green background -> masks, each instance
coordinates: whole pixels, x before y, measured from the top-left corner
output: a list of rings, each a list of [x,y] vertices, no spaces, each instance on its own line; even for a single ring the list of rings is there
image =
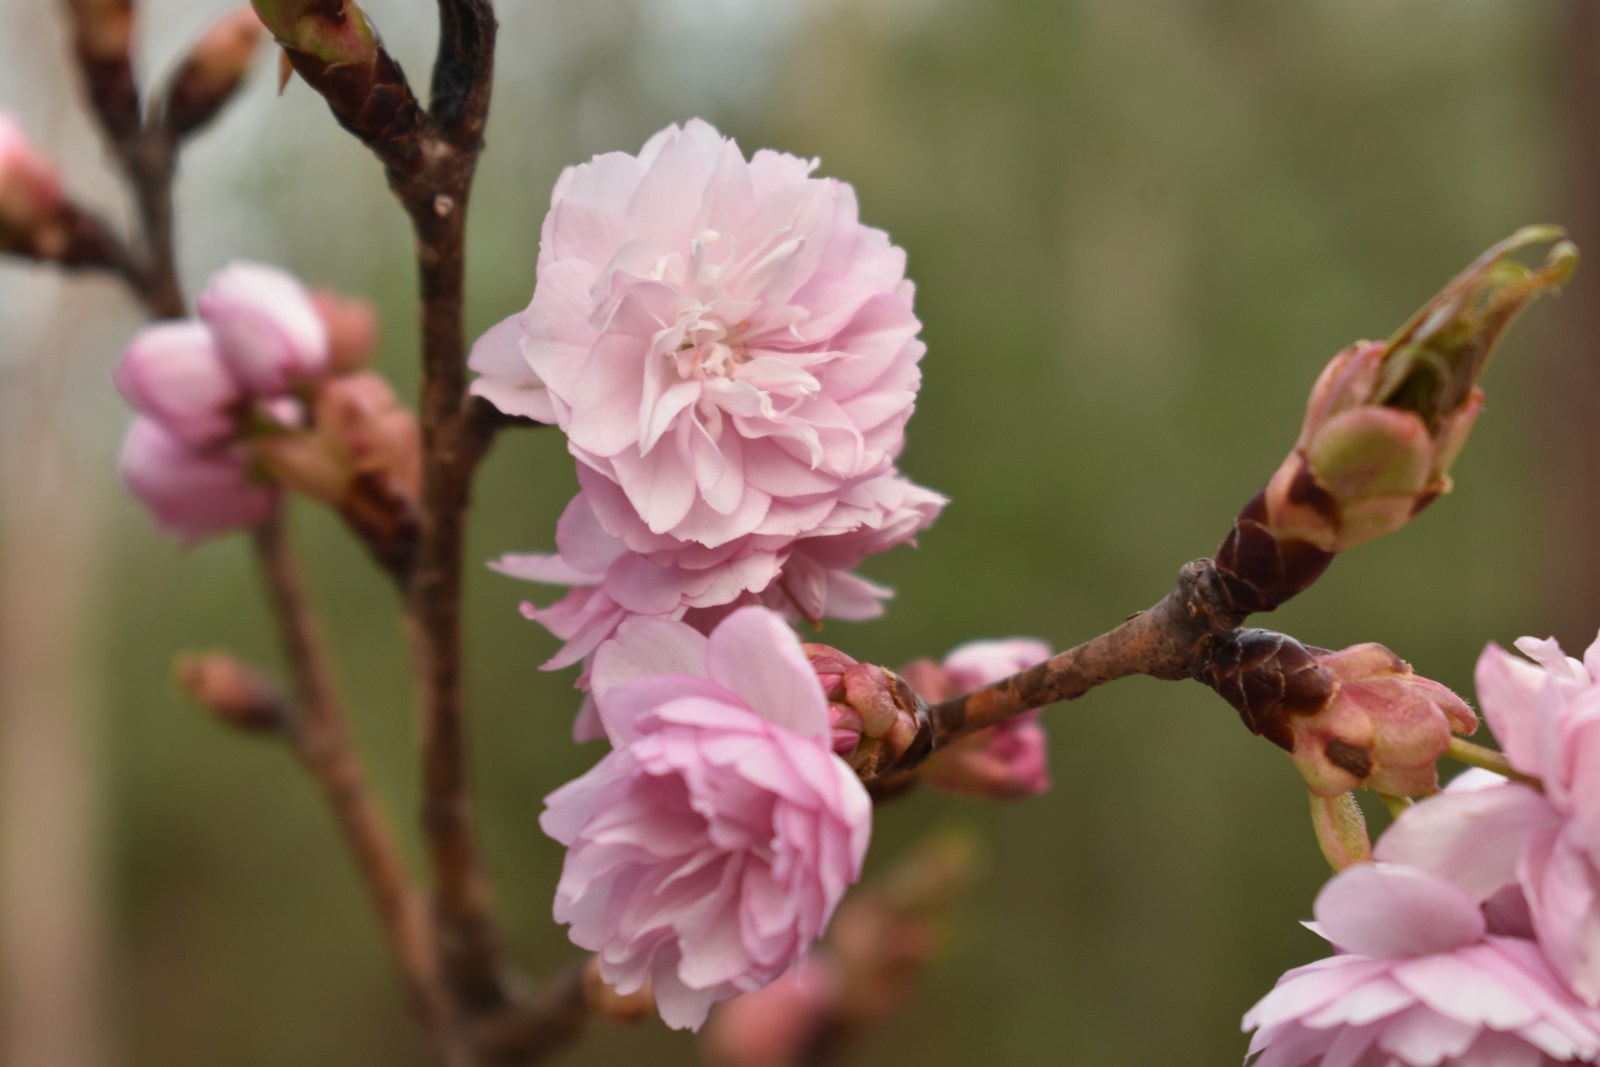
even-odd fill
[[[1065,648],[1159,598],[1184,560],[1207,554],[1294,440],[1306,391],[1323,362],[1352,339],[1385,336],[1477,251],[1525,222],[1562,221],[1571,157],[1562,69],[1565,5],[1477,0],[1249,2],[942,0],[805,3],[508,0],[498,90],[471,221],[469,318],[475,333],[521,307],[531,294],[538,225],[559,168],[604,150],[634,150],[663,124],[700,114],[742,143],[812,156],[859,191],[863,217],[906,248],[929,352],[903,469],[953,501],[919,546],[871,561],[865,571],[899,590],[882,620],[827,626],[826,641],[889,666],[982,636],[1036,635]],[[1055,788],[1046,798],[1004,805],[912,794],[878,816],[868,878],[936,824],[965,823],[983,842],[987,866],[908,1012],[854,1046],[847,1063],[1152,1065],[1236,1063],[1246,1046],[1237,1021],[1283,970],[1325,953],[1300,926],[1325,875],[1293,767],[1204,688],[1135,678],[1048,712]],[[277,658],[243,538],[178,552],[120,497],[110,510],[94,634],[81,655],[96,688],[107,942],[114,1050],[129,1066],[422,1064],[380,936],[316,795],[275,746],[231,735],[182,706],[168,678],[173,654],[215,646],[270,664]],[[1577,649],[1598,620],[1574,605],[1556,507],[1593,466],[1548,414],[1563,389],[1563,320],[1591,297],[1578,290],[1525,316],[1488,376],[1489,408],[1455,473],[1459,487],[1408,530],[1340,558],[1318,586],[1262,623],[1330,648],[1373,639],[1463,693],[1484,642],[1557,631]],[[536,829],[542,796],[597,757],[569,743],[572,672],[539,672],[555,642],[515,612],[523,596],[551,597],[479,566],[501,552],[546,550],[575,479],[555,431],[504,434],[482,471],[471,528],[467,615],[475,795],[505,927],[516,958],[536,973],[577,957],[548,914],[561,851]],[[197,142],[179,196],[190,286],[233,257],[262,258],[379,301],[386,333],[380,368],[411,390],[417,345],[405,224],[371,159],[340,136],[302,83],[274,99],[265,61],[239,119]],[[411,830],[417,731],[393,594],[328,516],[297,504],[294,523],[377,787]],[[598,1024],[566,1063],[697,1062],[695,1038],[650,1024],[624,1030]],[[369,4],[417,83],[426,79],[432,4]],[[105,426],[87,445],[108,469],[122,415],[102,397]],[[81,355],[95,389],[116,350]]]

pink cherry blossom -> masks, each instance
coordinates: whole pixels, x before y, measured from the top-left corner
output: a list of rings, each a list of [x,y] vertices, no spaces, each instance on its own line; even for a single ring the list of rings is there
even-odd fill
[[[674,1028],[699,1028],[712,1003],[764,986],[792,967],[825,928],[844,891],[860,874],[870,832],[871,803],[862,784],[829,749],[825,700],[797,638],[776,615],[758,607],[733,612],[706,637],[684,623],[648,618],[629,619],[596,653],[592,670],[592,694],[613,750],[585,775],[550,794],[540,826],[568,849],[553,912],[577,945],[598,953],[603,978],[624,995],[650,982],[663,1019]]]
[[[753,535],[713,548],[664,538],[648,552],[632,551],[601,524],[591,491],[580,492],[565,510],[556,528],[556,555],[507,555],[492,566],[506,574],[536,582],[574,587],[568,595],[545,609],[525,604],[522,611],[566,643],[545,666],[553,670],[583,660],[629,616],[640,615],[686,620],[705,631],[733,608],[759,602],[789,617],[861,619],[877,616],[891,591],[851,573],[869,555],[910,541],[934,519],[945,499],[891,472],[855,486],[830,503],[805,536]]]
[[[200,450],[218,444],[237,433],[239,417],[237,409],[246,395],[222,361],[210,330],[198,321],[161,322],[143,329],[128,346],[113,373],[118,390],[137,411],[160,424],[169,434]]]
[[[129,490],[150,511],[160,527],[187,544],[236,529],[246,528],[264,522],[278,505],[277,489],[252,480],[246,458],[236,451],[202,453],[174,437],[153,420],[141,417],[134,421],[123,444],[120,463],[122,477]]]
[[[1380,859],[1411,864],[1451,880],[1482,901],[1515,884],[1524,895],[1535,934],[1552,966],[1587,1004],[1600,1007],[1600,683],[1600,640],[1590,646],[1582,662],[1565,656],[1553,641],[1524,638],[1516,645],[1538,664],[1519,659],[1491,644],[1477,662],[1476,681],[1482,711],[1516,771],[1540,781],[1541,789],[1506,780],[1477,788],[1448,790],[1409,809],[1380,840],[1375,853]]]
[[[708,124],[697,120],[659,132],[636,157],[613,152],[566,171],[557,183],[541,235],[536,290],[528,309],[485,334],[473,350],[472,365],[482,376],[473,388],[507,412],[559,424],[585,473],[583,487],[604,528],[635,552],[650,553],[662,536],[714,550],[751,535],[797,538],[811,531],[842,492],[891,468],[914,402],[922,352],[903,253],[881,231],[861,225],[850,185],[810,176],[817,163],[767,150],[749,158]],[[601,496],[598,483],[615,486],[615,499]]]
[[[1353,866],[1332,879],[1316,900],[1317,931],[1342,950],[1341,954],[1289,971],[1244,1018],[1244,1028],[1256,1031],[1249,1048],[1254,1067],[1540,1067],[1550,1064],[1592,1061],[1600,1052],[1600,1016],[1573,998],[1532,941],[1489,933],[1476,899],[1456,886],[1416,869],[1379,864]]]
[[[296,278],[278,269],[251,263],[235,263],[217,274],[197,302],[199,318],[211,331],[221,358],[242,387],[254,396],[267,397],[285,394],[295,385],[321,373],[328,364],[330,343],[328,330],[310,295]]]

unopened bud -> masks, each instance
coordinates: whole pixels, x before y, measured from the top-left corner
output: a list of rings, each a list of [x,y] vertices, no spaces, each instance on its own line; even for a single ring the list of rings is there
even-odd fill
[[[251,0],[262,21],[284,49],[288,61],[302,78],[325,98],[338,121],[371,147],[388,146],[413,138],[421,126],[422,113],[400,69],[384,49],[365,13],[353,0]],[[393,165],[397,162],[389,152],[384,157]]]
[[[129,491],[150,511],[158,526],[187,545],[214,536],[260,524],[272,516],[280,503],[277,489],[257,482],[245,456],[236,448],[200,451],[175,437],[153,419],[142,417],[135,419],[126,436],[120,456],[120,474]]]
[[[175,680],[186,697],[228,725],[250,732],[269,732],[281,729],[286,715],[287,699],[277,685],[263,674],[225,653],[195,653],[181,656],[174,666]]]
[[[420,432],[415,417],[398,402],[386,381],[371,372],[325,379],[317,385],[310,427],[284,426],[252,440],[258,458],[278,482],[333,506],[386,567],[397,572],[407,564],[417,536],[416,508],[421,476]]]
[[[336,458],[355,475],[382,479],[396,495],[414,500],[420,491],[421,451],[419,426],[413,414],[399,403],[388,383],[378,375],[370,372],[328,379],[317,393],[314,416],[319,433],[326,437]]]
[[[163,120],[170,131],[180,137],[195,131],[209,122],[232,96],[248,72],[265,31],[261,21],[249,6],[235,10],[210,26],[197,41],[170,80],[164,95]]]
[[[350,374],[364,369],[370,362],[378,342],[378,324],[376,312],[370,302],[357,298],[348,298],[330,290],[312,291],[311,299],[327,330],[329,342],[329,367],[335,374]]]
[[[1499,339],[1519,311],[1532,299],[1563,284],[1575,268],[1578,252],[1556,227],[1528,227],[1488,250],[1430,301],[1388,342],[1361,342],[1338,353],[1315,383],[1297,444],[1264,489],[1245,507],[1215,561],[1234,608],[1245,613],[1272,609],[1314,581],[1335,553],[1400,529],[1451,486],[1449,472],[1481,410],[1484,396],[1477,383]],[[1508,258],[1517,249],[1555,240],[1541,267],[1529,267]]]
[[[197,301],[198,316],[212,332],[221,358],[244,389],[258,397],[279,397],[320,377],[327,369],[329,341],[327,330],[308,293],[295,277],[277,268],[238,261],[217,273]]]
[[[1436,761],[1447,752],[1452,732],[1471,734],[1478,724],[1469,706],[1445,686],[1414,674],[1409,665],[1380,644],[1360,644],[1338,652],[1309,648],[1279,633],[1243,628],[1215,640],[1208,682],[1238,710],[1247,727],[1288,751],[1313,794],[1329,798],[1362,786],[1393,796],[1423,796],[1438,790]]]
[[[803,646],[823,686],[828,702],[833,749],[865,780],[891,772],[899,765],[913,764],[923,758],[931,741],[928,705],[899,676],[879,666],[861,663],[836,649],[815,643]]]
[[[133,75],[131,57],[134,33],[134,14],[132,0],[66,0],[79,65],[83,71],[90,100],[103,125],[118,140],[132,138],[140,128],[140,111],[137,87]]]
[[[58,219],[64,205],[60,176],[54,165],[32,145],[20,125],[7,114],[0,113],[0,251],[17,254],[38,255],[41,240]]]
[[[159,423],[172,436],[199,450],[216,448],[237,434],[245,395],[220,358],[209,331],[199,323],[185,320],[160,322],[143,329],[126,348],[112,375],[118,390],[135,409]]]

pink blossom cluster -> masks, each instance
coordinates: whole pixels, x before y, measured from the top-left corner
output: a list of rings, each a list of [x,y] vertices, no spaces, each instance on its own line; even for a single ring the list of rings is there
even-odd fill
[[[921,343],[902,251],[860,221],[850,186],[810,175],[816,164],[770,151],[746,156],[703,121],[655,135],[638,155],[604,154],[560,177],[542,231],[536,290],[527,309],[491,330],[473,348],[474,390],[507,413],[559,426],[577,463],[579,491],[557,522],[555,554],[505,556],[493,566],[519,578],[571,588],[556,604],[523,610],[565,643],[545,667],[586,664],[578,685],[590,692],[575,732],[579,739],[606,737],[612,748],[590,772],[550,795],[541,825],[568,849],[554,908],[576,944],[597,952],[602,976],[624,994],[650,983],[663,1019],[675,1027],[700,1027],[712,1003],[763,987],[795,966],[823,931],[847,887],[861,875],[872,805],[856,773],[834,750],[824,688],[787,620],[876,616],[888,591],[852,573],[867,556],[909,541],[937,516],[944,498],[907,480],[895,466],[920,379]]]
[[[1553,641],[1524,638],[1516,644],[1532,662],[1490,645],[1477,662],[1476,683],[1482,710],[1518,777],[1514,780],[1484,771],[1468,771],[1446,790],[1407,809],[1381,838],[1374,853],[1380,865],[1352,867],[1335,878],[1317,900],[1319,928],[1345,954],[1290,972],[1246,1018],[1258,1067],[1288,1067],[1335,1062],[1361,1067],[1586,1063],[1600,1061],[1600,639],[1579,660],[1567,657]]]
[[[637,156],[610,152],[563,173],[541,231],[536,290],[527,309],[490,330],[473,348],[474,390],[508,413],[555,424],[566,433],[581,487],[558,526],[555,554],[506,556],[496,566],[519,578],[572,587],[563,600],[524,612],[566,643],[547,666],[560,667],[586,658],[629,616],[686,620],[703,631],[737,605],[763,604],[792,618],[865,618],[878,614],[888,591],[851,573],[866,556],[909,541],[939,513],[944,498],[909,482],[894,467],[920,380],[921,341],[903,254],[881,231],[861,225],[850,185],[810,176],[817,163],[766,150],[746,159],[735,143],[699,120],[654,135]]]
[[[218,274],[198,301],[198,319],[157,323],[138,333],[113,373],[117,388],[139,414],[128,433],[121,454],[121,473],[129,489],[150,510],[160,526],[186,543],[265,521],[277,506],[278,489],[252,470],[250,452],[242,443],[250,419],[296,418],[295,392],[324,370],[329,358],[329,333],[310,296],[290,275],[266,266],[238,262]]]
[[[831,751],[826,701],[798,639],[783,620],[762,607],[736,609],[706,636],[683,622],[653,618],[629,618],[595,655],[592,674],[593,701],[612,749],[591,771],[549,795],[541,826],[568,849],[553,912],[578,946],[597,952],[603,977],[624,995],[650,982],[662,1017],[672,1027],[700,1027],[712,1003],[762,987],[789,970],[823,931],[846,888],[859,878],[870,833],[872,802],[851,769]]]

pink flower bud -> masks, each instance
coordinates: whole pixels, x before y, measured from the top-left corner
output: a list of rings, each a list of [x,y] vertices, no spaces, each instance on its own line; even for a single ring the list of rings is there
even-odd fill
[[[267,520],[277,506],[278,494],[272,487],[253,482],[245,459],[233,451],[211,454],[194,451],[149,418],[137,418],[130,428],[122,449],[120,464],[122,477],[129,490],[150,510],[159,527],[187,544],[236,529],[249,527]]]
[[[329,360],[329,332],[306,290],[292,276],[276,269],[249,263],[236,263],[216,275],[198,302],[199,318],[211,329],[221,358],[244,388],[258,397],[278,396],[323,373]]]
[[[1282,634],[1242,628],[1217,641],[1207,682],[1239,711],[1247,727],[1288,751],[1314,795],[1330,798],[1362,786],[1395,796],[1423,796],[1438,790],[1435,762],[1447,751],[1452,731],[1470,735],[1477,727],[1476,716],[1462,700],[1443,685],[1414,674],[1409,666],[1381,644],[1360,644],[1338,652],[1309,648]]]
[[[170,81],[165,96],[163,117],[168,129],[180,136],[194,131],[209,122],[231,97],[248,72],[265,32],[263,25],[252,9],[247,6],[232,11],[210,26],[194,45]]]
[[[832,748],[865,779],[887,773],[903,759],[919,757],[928,744],[927,705],[899,676],[879,666],[861,663],[832,647],[808,642],[803,647],[822,684],[827,699]]]
[[[364,369],[370,362],[378,342],[378,325],[376,312],[370,302],[356,298],[348,298],[330,290],[318,289],[311,292],[311,299],[328,332],[330,368],[337,373],[352,373]]]
[[[1318,663],[1335,677],[1339,686],[1327,710],[1315,716],[1290,718],[1297,742],[1293,756],[1314,789],[1318,780],[1347,790],[1359,784],[1395,796],[1423,796],[1438,790],[1436,761],[1445,754],[1452,733],[1470,734],[1477,729],[1477,718],[1469,706],[1446,686],[1413,673],[1410,666],[1382,645],[1369,643],[1318,656]]]
[[[310,426],[300,419],[281,418],[282,432],[265,433],[252,441],[257,455],[275,479],[291,489],[338,508],[370,544],[382,543],[398,552],[414,533],[414,508],[420,488],[420,437],[415,417],[399,404],[386,381],[374,373],[329,378],[318,387]]]
[[[39,236],[57,217],[64,205],[60,176],[54,165],[31,144],[22,128],[11,116],[0,111],[0,251],[33,253]]]
[[[263,674],[225,653],[192,653],[181,656],[174,666],[175,680],[185,696],[223,722],[246,732],[272,732],[282,728],[287,707],[287,698],[280,688]]]
[[[1562,286],[1576,265],[1577,253],[1569,241],[1558,241],[1537,270],[1509,260],[1511,252],[1562,236],[1555,227],[1529,227],[1491,248],[1431,300],[1389,342],[1361,342],[1337,354],[1314,386],[1298,442],[1264,491],[1264,524],[1279,541],[1302,541],[1324,552],[1336,552],[1399,529],[1450,487],[1450,469],[1482,407],[1483,394],[1477,383],[1499,338],[1520,309],[1540,293]]]
[[[315,402],[316,431],[328,441],[331,453],[355,476],[376,476],[391,485],[398,494],[414,500],[420,491],[420,432],[414,414],[400,405],[387,381],[375,373],[361,373],[330,379],[319,390]]]
[[[170,435],[199,450],[220,444],[238,431],[239,409],[245,394],[221,361],[209,330],[198,322],[162,322],[142,330],[128,346],[112,375],[118,389],[136,410],[159,423]]]

